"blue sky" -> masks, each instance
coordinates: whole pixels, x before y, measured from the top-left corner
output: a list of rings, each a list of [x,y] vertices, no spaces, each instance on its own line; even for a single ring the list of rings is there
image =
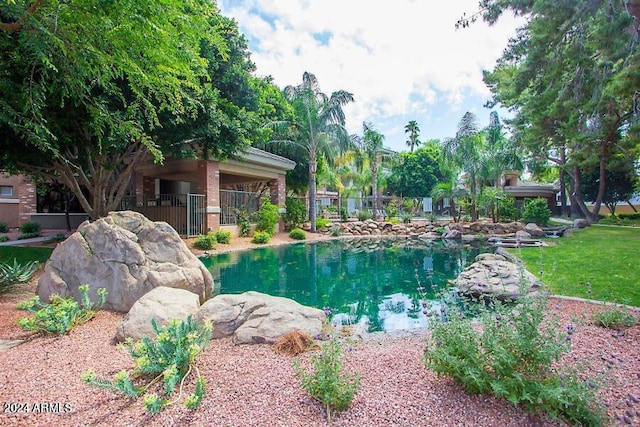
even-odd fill
[[[385,145],[397,151],[407,150],[404,127],[411,119],[419,123],[421,140],[438,139],[455,136],[458,123],[466,111],[475,112],[481,127],[488,125],[490,111],[482,106],[491,94],[482,81],[482,69],[491,69],[522,21],[505,14],[493,28],[477,21],[471,28],[456,30],[454,24],[465,12],[469,14],[477,9],[478,0],[433,1],[421,0],[220,0],[221,13],[237,20],[241,31],[247,38],[258,75],[271,75],[279,87],[299,84],[305,71],[315,74],[323,92],[329,94],[335,90],[344,89],[354,94],[356,102],[345,107],[347,129],[352,133],[361,133],[363,120],[369,122],[385,136]]]

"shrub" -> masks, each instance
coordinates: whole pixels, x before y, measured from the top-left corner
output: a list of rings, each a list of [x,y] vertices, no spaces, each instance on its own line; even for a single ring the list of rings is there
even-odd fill
[[[275,232],[275,227],[278,221],[279,217],[278,207],[274,205],[268,200],[264,198],[261,208],[256,212],[256,216],[257,220],[256,230],[266,232],[272,237]]]
[[[292,230],[301,227],[305,219],[306,215],[306,208],[304,204],[300,199],[294,198],[286,198],[285,204],[286,212],[282,214],[282,216],[285,226],[285,230]]]
[[[357,217],[359,221],[364,221],[371,218],[371,214],[366,210],[362,210],[357,213]]]
[[[31,317],[18,319],[18,324],[22,329],[55,334],[64,334],[70,331],[74,327],[85,323],[94,317],[98,309],[103,305],[106,300],[107,291],[103,288],[97,290],[98,300],[98,304],[94,306],[90,299],[88,294],[89,286],[85,284],[78,288],[81,298],[80,304],[71,297],[65,299],[56,294],[52,295],[50,304],[43,303],[38,296],[18,304],[17,307],[27,311],[34,315]]]
[[[391,219],[395,219],[398,215],[398,208],[397,203],[395,200],[391,200],[386,206],[386,208],[387,218]]]
[[[40,233],[38,232],[33,232],[31,233],[22,233],[18,235],[16,239],[18,240],[22,240],[27,239],[38,237],[40,236]]]
[[[330,232],[331,236],[336,237],[341,235],[342,230],[339,224],[335,224],[331,226]]]
[[[411,223],[411,221],[413,217],[413,215],[409,213],[406,213],[402,215],[402,219],[403,223],[407,224]]]
[[[210,250],[214,248],[217,242],[215,234],[209,234],[203,235],[199,235],[193,243],[192,246],[197,249],[202,250]]]
[[[271,236],[271,234],[265,231],[256,231],[253,236],[252,243],[262,244],[266,243],[270,240]]]
[[[251,224],[248,212],[244,208],[236,210],[236,223],[239,228],[239,236],[244,237],[249,236],[251,232]]]
[[[205,393],[205,380],[200,375],[195,363],[197,358],[206,348],[210,340],[212,328],[210,320],[199,325],[190,315],[185,322],[175,318],[171,320],[166,328],[159,328],[155,320],[151,320],[152,327],[157,334],[155,341],[147,337],[135,343],[130,339],[123,343],[134,361],[134,367],[132,371],[123,370],[116,374],[111,381],[101,379],[92,371],[83,372],[82,380],[91,385],[122,393],[129,397],[139,397],[145,392],[144,405],[149,412],[158,412],[167,405],[175,403],[182,395],[182,389],[185,380],[194,370],[197,376],[194,393],[186,397],[184,403],[187,408],[195,408],[199,406]],[[165,396],[159,397],[157,393],[148,392],[151,387],[161,380],[163,385],[161,393]],[[167,398],[178,390],[178,398],[170,402]],[[143,385],[137,385],[133,382],[139,382]]]
[[[317,218],[316,221],[316,228],[323,228],[327,227],[333,223],[329,220],[324,218]]]
[[[535,223],[541,225],[547,225],[551,216],[551,212],[548,206],[547,200],[543,198],[537,198],[535,199],[531,199],[526,202],[522,214],[522,216],[525,222],[530,223]]]
[[[0,263],[0,293],[9,290],[14,284],[27,282],[38,268],[39,264],[37,261],[30,261],[23,265],[19,264],[14,257],[13,265],[6,263]]]
[[[634,325],[637,321],[635,317],[626,310],[619,307],[609,307],[603,311],[595,313],[592,316],[595,325],[607,328],[615,329],[619,329],[623,327],[628,327]]]
[[[0,242],[4,242],[9,241],[9,237],[7,236],[0,236]]]
[[[515,199],[512,197],[508,197],[503,199],[498,200],[498,221],[504,222],[507,221],[513,221],[517,219],[517,209],[515,205]]]
[[[597,404],[593,383],[581,380],[572,372],[560,371],[552,365],[569,349],[574,328],[573,323],[562,327],[545,315],[547,311],[547,299],[539,297],[526,297],[509,306],[496,303],[479,310],[480,332],[474,326],[473,319],[469,319],[453,303],[440,310],[441,315],[435,316],[431,310],[431,333],[424,357],[425,365],[440,375],[448,375],[461,384],[469,394],[490,393],[533,411],[542,410],[555,417],[560,417],[572,423],[583,425],[603,425],[605,416],[601,406]]]
[[[39,235],[40,229],[41,227],[39,223],[31,222],[24,222],[19,228],[22,234],[34,234]]]
[[[347,222],[348,220],[348,212],[346,207],[341,207],[340,210],[340,217],[342,222]]]
[[[306,238],[306,234],[303,229],[298,228],[294,228],[289,234],[289,237],[296,240],[303,240]]]
[[[224,244],[229,244],[231,240],[231,232],[226,230],[219,230],[215,232],[215,238],[217,242],[217,243]]]
[[[4,222],[0,221],[0,233],[8,233],[9,229],[9,228],[6,222]]]
[[[294,360],[295,375],[301,380],[302,386],[308,393],[324,405],[328,422],[331,422],[331,415],[342,411],[349,407],[359,388],[360,382],[359,374],[343,373],[342,350],[340,344],[335,341],[329,341],[322,346],[321,353],[312,356],[313,373],[309,373],[302,367],[297,359]]]
[[[640,212],[635,212],[631,213],[624,213],[618,214],[618,216],[620,219],[639,220],[640,220]]]

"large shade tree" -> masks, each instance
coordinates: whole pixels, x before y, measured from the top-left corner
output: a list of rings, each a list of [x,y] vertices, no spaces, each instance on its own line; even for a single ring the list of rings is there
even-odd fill
[[[493,71],[485,74],[485,79],[494,94],[494,101],[510,108],[516,114],[512,123],[515,137],[533,156],[553,162],[570,175],[572,201],[590,221],[597,220],[597,215],[606,194],[607,169],[611,159],[618,155],[637,157],[640,110],[637,89],[640,85],[640,57],[638,47],[637,9],[629,6],[636,3],[619,0],[604,2],[560,2],[549,0],[523,1],[511,0],[482,0],[480,4],[482,18],[493,24],[505,10],[528,16],[526,23],[511,41]],[[595,167],[598,171],[598,190],[592,210],[586,208],[580,182],[582,173]]]
[[[404,197],[426,197],[430,195],[434,187],[440,182],[446,179],[441,167],[442,161],[442,151],[438,140],[431,140],[413,152],[406,152],[400,153],[398,161],[391,167],[391,173],[387,180],[388,186],[388,190],[397,195]]]
[[[338,152],[347,150],[351,145],[351,139],[345,128],[345,115],[342,107],[355,100],[353,95],[345,90],[334,91],[330,96],[322,92],[315,74],[305,72],[300,85],[292,85],[285,87],[283,91],[293,110],[293,115],[291,119],[270,122],[268,127],[276,132],[267,145],[280,154],[290,153],[303,158],[308,162],[309,202],[309,216],[312,232],[316,232],[316,178],[319,158],[323,156],[330,163]]]

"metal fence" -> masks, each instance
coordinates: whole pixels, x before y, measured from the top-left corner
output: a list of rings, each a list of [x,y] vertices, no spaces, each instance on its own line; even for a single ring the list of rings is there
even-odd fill
[[[260,209],[260,202],[262,197],[269,196],[270,200],[274,200],[276,194],[268,194],[256,192],[251,192],[231,190],[220,190],[220,206],[221,210],[220,225],[235,225],[237,222],[238,210],[245,210],[247,214],[251,215]]]
[[[119,210],[132,210],[143,214],[144,216],[153,221],[163,221],[169,224],[180,234],[190,237],[205,233],[205,219],[206,201],[204,195],[196,194],[162,194],[154,196],[128,196],[123,198]]]

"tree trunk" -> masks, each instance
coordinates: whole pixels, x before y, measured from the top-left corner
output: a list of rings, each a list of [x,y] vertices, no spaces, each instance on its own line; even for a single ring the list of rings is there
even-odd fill
[[[561,208],[561,216],[565,216],[569,217],[571,214],[569,210],[567,205],[566,182],[565,183],[566,177],[565,165],[566,163],[566,150],[564,146],[561,148],[560,159],[561,163],[560,167],[559,178],[560,186]]]
[[[626,203],[630,206],[632,210],[636,213],[638,212],[636,208],[630,201],[631,200],[627,200]]]
[[[316,230],[316,168],[317,168],[315,156],[310,156],[309,163],[309,216],[311,225],[310,226],[310,231],[315,234]]]

